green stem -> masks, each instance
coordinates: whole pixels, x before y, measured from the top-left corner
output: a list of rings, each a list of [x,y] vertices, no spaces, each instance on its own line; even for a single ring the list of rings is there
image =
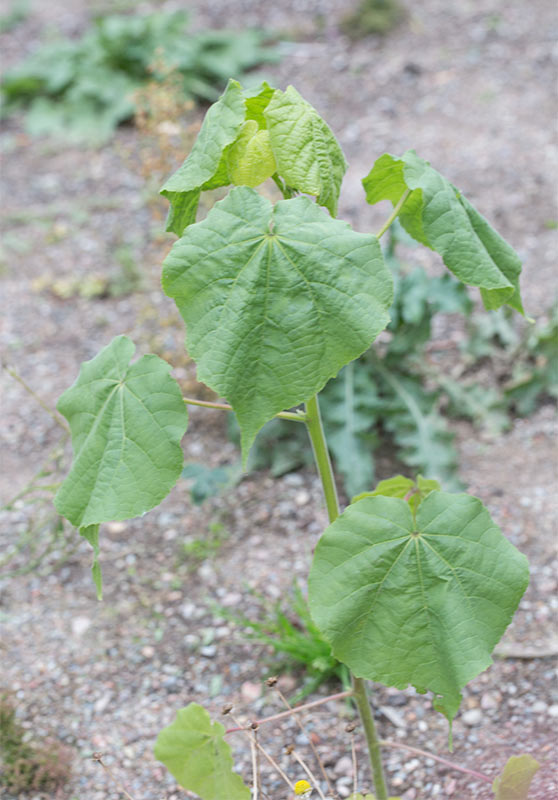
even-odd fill
[[[184,404],[210,408],[228,411],[233,411],[232,406],[226,403],[221,403],[209,401],[204,401],[191,398],[183,397]],[[306,422],[306,415],[303,411],[289,412],[285,411],[277,414],[276,417],[298,422]]]
[[[306,402],[306,422],[313,449],[316,464],[322,484],[330,523],[334,522],[340,514],[340,510],[334,478],[321,419],[317,395]],[[388,794],[382,765],[380,745],[368,699],[363,679],[352,676],[353,691],[358,710],[362,721],[368,748],[376,795],[378,800],[388,800]]]
[[[383,769],[380,745],[375,726],[367,694],[364,679],[353,676],[353,688],[354,696],[363,725],[369,753],[373,777],[375,791],[377,800],[388,800],[388,792]]]
[[[411,192],[408,188],[403,194],[395,206],[392,213],[388,218],[382,227],[375,236],[379,239],[386,232],[398,215],[405,201]]]
[[[330,524],[339,516],[340,511],[335,482],[321,418],[317,395],[306,402],[306,422],[312,445],[315,461],[322,484]]]

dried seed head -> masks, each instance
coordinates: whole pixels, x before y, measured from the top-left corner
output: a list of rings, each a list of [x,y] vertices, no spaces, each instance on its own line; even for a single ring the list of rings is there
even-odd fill
[[[253,721],[250,726],[252,730],[256,731],[259,727],[259,725],[257,721]]]
[[[294,751],[294,745],[290,744],[285,746],[285,752],[288,756],[289,755]]]
[[[265,682],[265,683],[268,687],[272,687],[276,685],[278,681],[278,677],[276,676],[270,676]]]
[[[222,708],[221,713],[222,715],[226,715],[230,713],[233,709],[233,705],[231,704],[227,704]]]
[[[345,732],[351,733],[356,729],[357,725],[355,722],[351,722],[347,724],[345,730],[347,731]]]

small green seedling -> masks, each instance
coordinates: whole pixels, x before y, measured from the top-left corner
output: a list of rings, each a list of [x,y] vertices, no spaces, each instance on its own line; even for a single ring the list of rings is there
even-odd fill
[[[232,79],[222,97],[210,108],[190,156],[161,190],[172,205],[167,228],[179,236],[164,263],[163,289],[174,300],[187,326],[186,348],[197,365],[199,379],[229,403],[204,404],[234,411],[239,424],[244,465],[259,429],[277,416],[307,426],[331,524],[317,543],[309,578],[309,601],[312,617],[337,659],[352,671],[352,694],[362,720],[377,800],[388,800],[380,746],[365,689],[365,679],[402,689],[410,685],[433,696],[434,705],[451,723],[459,708],[463,686],[491,664],[491,653],[510,622],[528,582],[528,562],[504,536],[478,498],[442,491],[434,473],[414,481],[400,476],[371,488],[341,512],[320,417],[318,395],[329,379],[364,352],[388,324],[394,284],[378,241],[396,218],[413,239],[439,253],[447,267],[463,284],[478,287],[487,310],[507,305],[523,314],[518,280],[521,266],[518,256],[460,192],[415,152],[379,157],[363,182],[368,203],[390,200],[394,210],[376,235],[359,233],[335,216],[347,162],[329,126],[292,86],[283,92],[265,84],[251,92]],[[179,479],[184,465],[180,443],[187,427],[187,404],[166,363],[152,354],[131,363],[135,345],[120,335],[82,367],[76,383],[64,393],[57,406],[72,428],[74,464],[55,499],[56,507],[95,548],[94,576],[100,593],[99,524],[140,515],[159,504]],[[248,800],[251,792],[234,769],[224,730],[200,705],[191,704],[160,734],[154,751],[182,786],[206,800]],[[202,191],[237,184],[199,223],[195,216]],[[285,197],[274,204],[254,189],[270,177]],[[497,789],[503,799],[503,786],[516,779],[506,776]]]

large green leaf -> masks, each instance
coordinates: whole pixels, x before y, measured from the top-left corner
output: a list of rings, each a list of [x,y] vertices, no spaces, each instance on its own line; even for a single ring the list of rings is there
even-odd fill
[[[154,750],[155,757],[163,763],[182,787],[197,794],[204,800],[250,800],[250,791],[238,774],[232,771],[233,763],[230,747],[224,740],[223,736],[225,729],[220,723],[211,721],[209,714],[202,706],[191,702],[188,706],[179,710],[173,723],[165,728],[159,733]]]
[[[377,160],[368,176],[363,180],[367,201],[372,204],[387,198],[395,205],[407,189],[411,192],[398,215],[402,225],[415,239],[439,253],[447,267],[464,283],[480,288],[486,309],[495,309],[507,304],[523,313],[519,289],[520,259],[513,249],[490,225],[452,184],[410,149],[399,158],[385,154]]]
[[[72,467],[55,498],[56,509],[77,527],[83,528],[103,522],[130,518],[144,513],[160,503],[169,492],[181,474],[183,463],[180,441],[187,427],[187,414],[179,386],[170,375],[170,366],[155,355],[146,355],[130,366],[135,347],[127,336],[118,336],[93,359],[82,364],[78,379],[61,397],[57,407],[70,424],[74,454]]]
[[[331,218],[305,196],[272,204],[248,187],[238,187],[215,206],[205,220],[186,229],[184,236],[174,245],[164,264],[163,285],[166,293],[174,298],[187,326],[187,350],[198,365],[198,378],[231,403],[241,426],[244,459],[260,427],[280,411],[305,401],[321,389],[344,365],[362,353],[386,325],[392,294],[392,280],[384,264],[378,241],[374,236],[354,232],[348,224]]]
[[[527,754],[522,755],[510,757],[504,768],[502,774],[494,780],[492,788],[495,794],[495,800],[528,800],[529,789],[534,776],[541,766],[533,757]]]
[[[165,183],[160,192],[171,201],[171,209],[166,229],[180,236],[186,227],[195,221],[201,190],[211,189],[230,184],[224,153],[226,148],[235,141],[244,123],[246,112],[244,91],[238,81],[230,80],[225,92],[209,109],[191,152],[183,164]]]
[[[347,165],[342,151],[331,129],[310,104],[301,97],[294,87],[289,86],[285,92],[276,91],[264,112],[268,128],[272,147],[279,173],[289,186],[301,192],[316,196],[318,203],[326,207],[332,216],[336,215],[340,187]]]
[[[454,495],[433,490],[420,505],[414,521],[410,505],[402,499],[381,496],[365,498],[349,506],[337,520],[326,529],[317,546],[309,579],[309,603],[315,622],[332,645],[334,655],[357,675],[402,689],[411,684],[421,691],[430,690],[438,697],[434,704],[451,720],[459,708],[461,687],[490,665],[493,648],[509,623],[528,582],[527,560],[504,537],[479,500],[464,494]]]

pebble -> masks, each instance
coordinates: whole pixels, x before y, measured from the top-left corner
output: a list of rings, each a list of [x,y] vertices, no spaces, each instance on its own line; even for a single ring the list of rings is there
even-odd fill
[[[334,767],[334,771],[335,775],[350,775],[353,769],[352,760],[349,756],[342,756],[336,763]]]
[[[482,720],[482,711],[478,708],[473,708],[463,713],[461,718],[464,724],[470,727],[472,727],[480,724]]]
[[[214,645],[206,645],[208,646],[201,647],[199,651],[201,655],[207,658],[212,658],[216,655],[217,651],[217,647]]]
[[[72,619],[71,628],[72,626],[72,632],[74,636],[79,637],[83,635],[88,629],[91,625],[92,621],[89,617],[83,616],[77,616]]]
[[[550,717],[557,718],[558,716],[558,704],[554,704],[548,708],[548,713]]]

